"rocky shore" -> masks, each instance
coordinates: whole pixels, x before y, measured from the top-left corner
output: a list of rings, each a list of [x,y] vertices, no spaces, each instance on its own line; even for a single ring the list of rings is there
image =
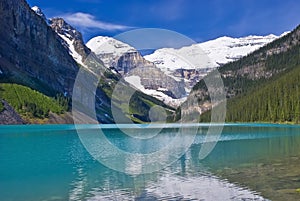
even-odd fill
[[[21,124],[25,124],[25,122],[21,117],[6,101],[3,100],[1,101],[4,107],[3,111],[0,112],[0,125],[4,125]]]

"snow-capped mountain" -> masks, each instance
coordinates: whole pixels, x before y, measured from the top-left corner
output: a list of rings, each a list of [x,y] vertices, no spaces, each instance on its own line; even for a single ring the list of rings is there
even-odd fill
[[[46,21],[48,26],[59,36],[59,39],[64,48],[68,51],[69,55],[75,60],[77,64],[79,64],[84,67],[91,72],[100,75],[104,72],[103,68],[105,68],[103,63],[100,58],[99,60],[96,56],[85,44],[81,33],[69,24],[62,18],[57,17],[49,19],[48,20],[40,8],[36,6],[31,8],[37,15],[41,17]],[[98,65],[87,65],[90,61],[96,62]]]
[[[85,66],[84,62],[87,57],[92,53],[90,49],[86,47],[86,46],[83,41],[82,34],[73,27],[66,22],[63,18],[57,18],[47,19],[45,15],[39,7],[35,6],[34,5],[31,9],[38,15],[44,19],[47,23],[57,34],[60,37],[62,45],[67,49],[69,53],[77,63],[83,66]]]
[[[107,37],[98,36],[88,41],[87,46],[96,54],[98,58],[102,60],[107,68],[116,69],[120,74],[124,75],[125,80],[137,89],[149,95],[157,98],[163,101],[167,104],[174,106],[179,106],[178,100],[186,96],[186,92],[184,82],[175,79],[167,75],[158,68],[153,63],[148,61],[134,48],[127,44],[117,40],[113,38]]]
[[[49,20],[49,24],[52,29],[59,35],[65,48],[69,51],[69,54],[73,57],[76,62],[83,66],[85,66],[83,62],[88,56],[91,52],[91,50],[85,46],[84,42],[83,41],[81,33],[77,31],[77,30],[67,23],[61,18],[53,18]]]
[[[87,45],[104,63],[107,68],[114,68],[123,72],[126,81],[146,93],[166,102],[174,106],[178,105],[185,99],[182,95],[177,98],[167,93],[171,86],[166,84],[167,80],[171,78],[168,82],[172,82],[173,89],[176,84],[173,80],[180,84],[180,88],[185,87],[185,92],[189,92],[193,86],[209,72],[213,69],[222,65],[236,60],[254,51],[278,38],[279,37],[271,34],[267,36],[249,36],[240,38],[222,37],[202,43],[200,43],[178,49],[168,48],[158,49],[152,54],[142,57],[136,49],[125,43],[110,37],[100,36],[91,39]],[[147,69],[153,69],[150,74],[154,75],[162,74],[161,78],[156,77],[155,80],[164,79],[164,83],[155,82],[151,83],[149,78],[144,75],[145,71],[134,74],[125,74],[133,68],[142,69],[146,66],[148,66]],[[153,63],[152,64],[145,61],[145,59]]]
[[[127,44],[115,39],[111,37],[103,36],[98,36],[93,38],[86,43],[86,46],[92,50],[104,63],[107,68],[114,66],[119,58],[126,53],[130,53],[137,52],[136,49]]]
[[[144,56],[146,59],[153,62],[160,68],[164,70],[174,71],[178,69],[190,69],[213,68],[218,67],[229,62],[235,61],[248,54],[254,51],[278,38],[279,37],[272,34],[265,36],[250,36],[239,38],[233,38],[225,36],[216,39],[201,43],[191,45],[187,47],[183,47],[179,49],[165,48],[157,50],[152,54]],[[194,62],[187,62],[183,59],[188,58],[192,58],[198,56],[203,60]],[[196,66],[191,64],[196,63]]]
[[[267,44],[278,38],[279,37],[275,35],[271,34],[266,36],[250,36],[239,38],[233,38],[225,36],[217,39],[205,42],[198,45],[207,55],[211,62],[207,67],[217,67],[225,64],[239,59]]]
[[[144,58],[154,63],[159,68],[168,75],[176,79],[180,78],[184,79],[188,91],[201,79],[214,68],[219,67],[225,64],[239,59],[267,44],[280,37],[272,34],[265,36],[250,36],[239,38],[233,38],[225,36],[216,39],[201,43],[194,44],[190,46],[183,47],[179,49],[168,48],[158,49],[152,54],[144,56]],[[287,34],[285,33],[280,36]]]

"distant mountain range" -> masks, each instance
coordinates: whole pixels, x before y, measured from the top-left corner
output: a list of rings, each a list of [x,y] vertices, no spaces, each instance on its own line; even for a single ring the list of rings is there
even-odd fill
[[[286,34],[286,32],[280,36],[271,35],[265,36],[251,36],[239,38],[222,37],[209,41],[192,45],[187,47],[183,47],[179,49],[168,48],[158,49],[152,54],[142,57],[134,47],[110,37],[104,36],[98,36],[88,41],[87,45],[105,64],[106,68],[114,69],[123,74],[128,82],[145,93],[155,97],[174,107],[178,107],[185,100],[193,86],[212,70],[229,62],[235,61]],[[135,73],[131,74],[126,73],[136,68],[141,68],[141,66],[151,66],[158,74],[167,76],[169,81],[172,80],[173,84],[166,87],[166,84],[154,84],[142,80],[151,80],[151,77]],[[195,59],[197,55],[202,55],[206,55],[207,59],[194,61],[192,66],[190,62],[185,61],[182,57],[189,58],[190,60]],[[171,93],[177,85],[182,90],[175,96]],[[127,55],[126,64],[121,62]],[[162,80],[167,78],[160,76],[158,79]],[[154,71],[149,71],[150,76]],[[129,55],[137,55],[130,58]]]
[[[153,62],[162,69],[174,71],[180,69],[210,68],[214,68],[219,67],[227,63],[235,61],[267,44],[284,35],[288,33],[285,33],[280,36],[276,36],[272,34],[265,36],[250,36],[238,38],[234,38],[225,36],[208,41],[191,45],[192,46],[184,47],[179,49],[167,48],[156,50],[153,54],[145,56],[146,59]],[[193,66],[171,55],[189,55],[196,54],[199,50],[204,52],[210,60],[198,61],[198,66]]]

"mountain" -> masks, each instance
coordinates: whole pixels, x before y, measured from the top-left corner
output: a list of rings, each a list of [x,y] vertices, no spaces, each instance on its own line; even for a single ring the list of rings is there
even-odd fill
[[[201,43],[194,44],[190,46],[179,48],[181,49],[165,48],[156,50],[153,54],[147,55],[144,58],[154,63],[163,71],[170,76],[177,78],[184,78],[188,90],[191,90],[193,86],[213,69],[221,66],[227,63],[235,61],[269,43],[278,38],[279,37],[271,34],[266,36],[250,36],[239,38],[233,38],[225,36],[212,40]]]
[[[98,36],[89,40],[86,44],[86,46],[90,48],[104,63],[107,68],[114,67],[115,67],[118,61],[118,60],[123,54],[128,53],[135,53],[138,51],[137,50],[129,45],[113,38],[105,36]]]
[[[22,0],[10,1],[0,0],[0,35],[1,39],[0,44],[0,60],[1,80],[13,82],[29,86],[34,89],[41,91],[46,94],[50,95],[54,95],[57,93],[65,93],[72,94],[72,87],[78,70],[78,66],[74,60],[62,46],[57,35],[47,24],[44,19],[31,10],[31,9],[26,2]]]
[[[99,59],[103,60],[106,67],[114,70],[122,75],[127,82],[131,84],[134,88],[138,89],[143,92],[158,99],[171,106],[176,107],[183,101],[186,96],[185,86],[181,79],[175,79],[167,75],[163,72],[153,63],[148,61],[135,49],[127,44],[117,40],[113,38],[99,36],[94,38],[87,42],[87,46],[96,54]]]
[[[108,82],[110,81],[103,73],[105,72],[109,74],[116,72],[111,69],[107,69],[103,61],[97,57],[95,53],[88,48],[85,44],[81,33],[69,24],[62,18],[53,18],[48,20],[49,25],[57,34],[63,47],[68,51],[69,55],[73,57],[73,58],[79,66],[84,68],[88,71],[95,74]],[[97,63],[97,65],[89,64],[91,62]]]
[[[105,94],[110,98],[114,85],[120,80],[120,74],[123,75],[134,68],[152,68],[152,73],[157,71],[152,63],[144,59],[135,49],[124,43],[108,37],[97,37],[88,42],[87,45],[84,44],[82,36],[75,28],[70,25],[62,18],[53,18],[49,20],[49,26],[60,36],[62,45],[66,48],[77,63],[88,70],[98,75],[101,74],[102,83],[111,83],[109,87],[105,84],[100,87],[105,88]],[[97,67],[101,69],[92,69],[92,65],[86,64],[92,61],[98,63]],[[142,115],[140,111],[138,116],[140,116],[143,120],[148,121],[143,117],[147,115],[144,109]],[[147,78],[146,74],[139,74],[143,82],[144,83]],[[140,94],[144,99],[149,99],[149,97]],[[109,113],[105,112],[104,115],[110,117]],[[168,84],[169,87],[172,82],[172,79]],[[93,52],[89,47],[88,47],[90,43]],[[164,104],[154,101],[158,104],[162,105]],[[97,108],[103,112],[103,108]],[[167,80],[160,78],[156,80]],[[129,82],[126,84],[133,84]],[[93,45],[93,41],[96,43]],[[159,86],[163,86],[161,83]],[[144,93],[147,91],[141,91]],[[134,83],[132,86],[135,87]]]
[[[215,68],[223,65],[227,63],[232,62],[241,58],[267,44],[278,38],[279,37],[272,34],[265,36],[250,36],[238,38],[233,38],[225,36],[212,40],[201,43],[196,44],[178,49],[169,48],[165,48],[156,50],[153,54],[147,55],[144,57],[148,60],[156,63],[159,68],[164,69],[169,69],[173,71],[182,68],[186,69],[205,68]],[[177,55],[181,56],[193,54],[198,51],[199,48],[202,51],[208,56],[209,60],[203,61],[207,63],[199,62],[198,66],[192,66],[184,61],[174,57],[173,55]]]
[[[21,85],[27,87],[30,92],[37,91],[58,102],[62,100],[71,98],[76,77],[79,70],[87,71],[91,73],[100,80],[95,93],[97,118],[102,123],[110,123],[114,122],[111,110],[111,96],[115,85],[119,82],[120,76],[115,74],[104,66],[102,61],[97,58],[83,43],[81,34],[63,20],[64,19],[56,18],[49,20],[45,20],[40,9],[31,9],[25,0],[18,0],[12,1],[0,0],[0,35],[1,39],[0,44],[0,83],[11,83]],[[120,105],[116,105],[122,113],[124,113],[127,119],[132,119],[137,122],[149,121],[148,113],[152,105],[159,105],[169,108],[169,113],[172,114],[172,109],[161,102],[140,92],[136,92],[133,96],[129,106],[129,111],[123,109]],[[44,108],[42,103],[35,99],[25,99],[19,107],[23,108],[36,118],[41,119],[50,115],[54,109],[48,109],[40,115],[41,111],[36,108]],[[18,93],[13,93],[15,87],[8,88],[8,94],[12,94],[16,97],[9,99],[2,93],[0,97],[3,101],[18,99]],[[56,118],[61,118],[60,114],[55,114]],[[11,101],[9,105],[16,107]],[[83,90],[90,91],[89,87]],[[26,116],[27,112],[20,115]],[[19,108],[14,108],[17,112]],[[53,122],[60,123],[55,120]]]
[[[75,60],[69,54],[68,50],[63,47],[59,36],[49,27],[41,10],[36,7],[32,10],[24,0],[8,1],[0,0],[0,34],[1,38],[0,45],[0,83],[12,83],[19,84],[12,87],[4,89],[4,85],[1,85],[1,89],[0,98],[15,109],[27,123],[34,123],[36,118],[36,123],[48,118],[53,115],[63,119],[63,116],[68,116],[68,113],[62,114],[52,107],[45,110],[42,99],[35,99],[33,95],[37,91],[45,95],[50,99],[55,99],[57,103],[61,97],[67,100],[71,97],[75,80],[79,67]],[[27,86],[27,89],[21,89],[16,93],[12,93],[17,90],[19,85]],[[72,123],[72,118],[65,121],[59,121],[62,123]],[[9,123],[4,117],[0,123]],[[30,99],[21,99],[25,97],[31,94]],[[14,100],[20,100],[19,104],[15,104]],[[6,107],[1,113],[6,111],[10,107]]]
[[[84,44],[82,34],[69,24],[62,18],[57,18],[47,19],[45,15],[39,7],[35,6],[34,5],[31,9],[39,16],[46,21],[49,26],[56,32],[59,37],[61,43],[69,53],[70,57],[71,55],[75,61],[82,66],[87,68],[88,67],[84,65],[84,62],[87,58],[93,54],[89,48]],[[96,62],[103,63],[100,59]]]
[[[83,63],[87,57],[91,54],[91,50],[87,47],[85,46],[81,33],[74,28],[72,26],[65,22],[65,20],[61,18],[53,18],[49,20],[49,26],[60,36],[62,45],[67,49],[69,53],[74,59],[77,63],[83,66],[85,65]]]
[[[299,58],[300,42],[300,25],[291,32],[246,56],[237,61],[229,63],[218,69],[221,74],[224,83],[227,98],[230,98],[227,107],[227,121],[253,121],[284,122],[288,121],[295,122],[299,121],[299,97],[300,91],[299,80],[300,56]],[[205,103],[208,106],[210,101],[208,97],[207,89],[204,82],[200,81],[197,85],[195,85],[189,98],[197,98],[200,103],[203,110],[207,110],[211,107],[204,107]],[[202,121],[209,121],[209,112],[202,116]]]
[[[98,36],[88,41],[87,45],[98,57],[104,61],[106,67],[116,70],[125,76],[126,80],[135,87],[143,91],[148,94],[157,98],[172,106],[177,107],[186,100],[187,95],[194,85],[212,70],[229,62],[235,61],[242,57],[274,40],[279,37],[273,35],[266,36],[251,36],[240,38],[223,37],[202,43],[196,44],[178,49],[168,48],[158,49],[152,54],[142,57],[139,52],[127,44],[109,37]],[[150,79],[143,72],[141,68],[149,70],[149,75],[159,75],[161,76]],[[166,80],[167,82],[157,84],[157,80]],[[134,68],[136,73],[126,74]],[[174,96],[174,91],[177,91]],[[168,85],[165,83],[171,83]]]

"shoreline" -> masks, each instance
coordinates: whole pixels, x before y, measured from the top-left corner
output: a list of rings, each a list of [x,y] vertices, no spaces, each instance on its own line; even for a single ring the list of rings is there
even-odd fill
[[[16,127],[14,126],[23,127],[29,127],[42,126],[40,127],[46,126],[44,127],[51,126],[71,126],[73,127],[78,126],[103,127],[108,127],[113,126],[117,128],[120,127],[127,127],[131,125],[136,125],[132,127],[135,127],[146,128],[150,125],[153,127],[158,127],[163,126],[172,127],[172,125],[179,127],[178,125],[181,125],[181,123],[155,123],[149,124],[151,123],[135,124],[84,124],[1,124],[0,122],[0,127]],[[273,123],[275,122],[234,122],[216,123],[210,122],[208,123],[203,122],[199,123],[182,123],[182,125],[191,126],[202,126],[200,125],[207,126],[217,126],[221,125],[226,126],[246,126],[251,125],[256,127],[265,126],[300,126],[300,124],[298,123],[289,122],[285,123],[281,122]]]

